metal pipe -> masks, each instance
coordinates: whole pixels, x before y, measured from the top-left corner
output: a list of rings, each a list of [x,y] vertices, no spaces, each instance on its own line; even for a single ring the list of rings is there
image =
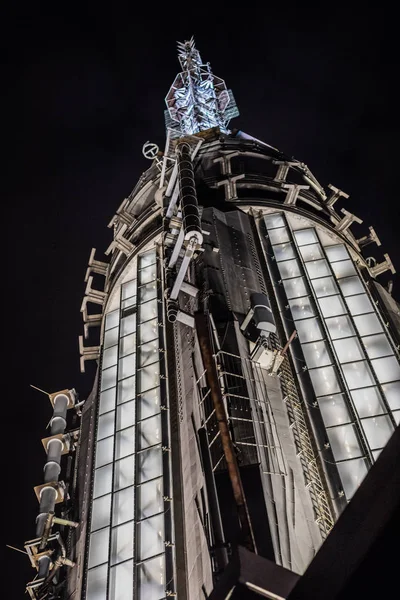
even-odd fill
[[[203,238],[195,184],[193,166],[191,158],[191,146],[186,140],[178,143],[176,148],[178,168],[178,179],[181,202],[182,218],[182,223],[186,241],[194,237],[199,245],[202,245]]]

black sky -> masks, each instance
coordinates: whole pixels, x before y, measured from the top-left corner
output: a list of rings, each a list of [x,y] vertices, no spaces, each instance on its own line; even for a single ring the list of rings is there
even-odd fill
[[[210,61],[214,72],[232,88],[241,114],[232,124],[306,163],[324,186],[330,182],[351,195],[345,206],[365,221],[355,232],[362,235],[372,223],[384,244],[374,252],[377,259],[387,252],[400,269],[398,230],[393,223],[398,209],[397,177],[398,94],[396,90],[397,40],[388,5],[381,3],[369,11],[334,10],[325,2],[317,12],[264,3],[265,11],[246,4],[189,3],[167,3],[160,9],[154,4],[114,3],[103,9],[99,3],[82,2],[77,9],[35,2],[28,8],[21,7],[5,22],[9,33],[4,94],[9,104],[2,118],[10,139],[3,138],[7,216],[2,225],[7,233],[3,315],[7,326],[2,350],[8,359],[4,376],[9,388],[4,398],[5,464],[3,499],[11,513],[6,520],[5,543],[22,547],[24,540],[34,537],[34,522],[38,507],[32,488],[41,482],[45,456],[40,442],[51,414],[49,399],[28,387],[30,383],[51,391],[75,386],[83,399],[90,391],[94,369],[89,365],[87,376],[79,373],[78,335],[82,333],[80,306],[84,291],[84,276],[91,247],[96,247],[99,259],[112,239],[107,223],[148,165],[140,150],[147,139],[164,147],[164,98],[179,68],[174,43],[194,35],[203,60]],[[23,598],[25,582],[34,576],[26,557],[6,549],[6,573],[12,574],[12,598]],[[397,281],[393,295],[400,297]]]

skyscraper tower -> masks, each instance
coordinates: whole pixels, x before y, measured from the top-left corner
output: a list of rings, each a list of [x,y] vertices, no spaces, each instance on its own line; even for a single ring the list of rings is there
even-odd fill
[[[158,600],[168,597],[193,600],[207,598],[239,545],[296,573],[303,573],[392,433],[400,416],[399,308],[389,291],[377,281],[382,272],[395,270],[387,253],[378,262],[369,256],[370,244],[382,245],[373,228],[357,240],[350,227],[362,220],[340,205],[349,195],[330,184],[325,190],[306,165],[242,131],[228,129],[229,120],[239,114],[232,94],[202,61],[193,40],[177,45],[181,69],[166,97],[166,143],[164,152],[147,142],[142,151],[153,162],[112,218],[113,240],[105,252],[109,260],[98,260],[94,248],[90,254],[82,310],[85,334],[79,339],[82,372],[87,361],[96,361],[98,367],[93,389],[86,401],[79,401],[74,389],[50,394],[52,406],[51,435],[43,440],[47,455],[43,483],[35,488],[40,505],[35,538],[25,546],[38,575],[27,587],[31,598],[68,598],[72,600]]]

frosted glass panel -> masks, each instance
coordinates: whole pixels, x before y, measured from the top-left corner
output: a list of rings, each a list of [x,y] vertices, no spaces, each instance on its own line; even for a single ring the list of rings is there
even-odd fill
[[[346,259],[350,258],[349,257],[348,253],[344,245],[336,245],[334,246],[330,246],[325,248],[325,252],[330,262],[338,261]]]
[[[157,294],[157,283],[158,282],[154,281],[139,288],[138,292],[139,294],[139,301],[140,303],[144,303],[152,299],[156,298]]]
[[[296,258],[296,253],[294,248],[292,244],[290,243],[283,243],[285,244],[281,244],[274,246],[274,251],[275,257],[278,262],[283,260],[287,260],[292,258]]]
[[[284,227],[285,225],[285,221],[281,213],[274,213],[274,214],[266,215],[264,218],[265,223],[268,229],[269,228],[273,228]]]
[[[139,366],[141,367],[149,365],[159,360],[159,354],[158,341],[157,339],[145,344],[140,346],[138,350],[139,354]]]
[[[288,299],[292,298],[305,296],[308,294],[306,286],[303,278],[299,277],[299,278],[287,280],[283,280],[283,285]]]
[[[139,281],[140,285],[142,285],[150,282],[156,280],[157,274],[156,264],[151,265],[140,270],[138,275],[139,277]]]
[[[155,263],[156,261],[156,250],[154,249],[150,249],[152,250],[147,251],[139,256],[139,267],[142,268],[146,267]]]
[[[323,367],[316,369],[310,370],[309,372],[316,396],[322,396],[334,394],[340,392],[340,386],[337,377],[336,373],[333,367]]]
[[[164,555],[144,562],[138,565],[139,593],[139,600],[158,599],[165,597],[165,589],[166,585],[165,578]]]
[[[382,388],[386,399],[388,403],[392,410],[400,409],[400,382],[395,382],[393,383],[388,383],[383,385]]]
[[[111,502],[111,493],[107,495],[94,500],[92,506],[91,531],[97,530],[109,525],[110,524]]]
[[[333,342],[334,347],[340,364],[353,361],[357,361],[361,360],[365,358],[360,344],[356,337],[347,338],[338,340]]]
[[[105,324],[105,330],[107,330],[118,326],[119,320],[119,310],[116,310],[109,313],[106,315]]]
[[[352,419],[345,400],[343,394],[337,394],[324,397],[318,399],[318,403],[325,426],[327,427],[344,424],[350,422]]]
[[[112,480],[112,464],[108,465],[95,470],[94,485],[94,498],[107,494],[111,492]]]
[[[156,299],[155,299],[141,305],[140,306],[140,317],[139,322],[142,323],[150,320],[157,316],[158,312],[158,303]]]
[[[124,379],[131,376],[135,374],[136,366],[136,354],[131,354],[119,360],[119,364],[118,379]]]
[[[138,406],[138,419],[144,419],[159,412],[160,410],[160,388],[158,387],[148,391],[139,395],[137,400]]]
[[[150,448],[137,454],[138,472],[138,482],[141,483],[160,476],[162,475],[162,455],[161,446],[157,447]]]
[[[280,275],[282,279],[286,279],[299,276],[301,272],[299,263],[297,259],[293,259],[295,260],[290,260],[284,261],[278,264]]]
[[[292,314],[294,320],[296,320],[310,317],[316,315],[315,310],[312,305],[310,297],[306,296],[307,297],[297,298],[288,301]]]
[[[158,337],[158,329],[157,318],[147,322],[140,325],[139,330],[139,343],[142,344],[150,341]]]
[[[110,388],[116,385],[117,366],[116,368],[116,366],[108,368],[102,371],[101,380],[101,389],[102,391],[106,389]]]
[[[322,341],[312,343],[308,344],[303,344],[302,347],[307,366],[310,369],[314,367],[318,367],[331,364],[332,362],[328,352],[328,347],[326,343]]]
[[[308,273],[310,278],[312,279],[320,277],[329,276],[330,272],[327,261],[325,260],[318,260],[314,261],[306,263],[306,269]]]
[[[142,368],[137,374],[138,378],[138,392],[140,393],[152,388],[159,386],[159,363],[154,363],[153,365],[146,367]]]
[[[137,487],[138,520],[140,520],[161,512],[164,510],[163,495],[163,482],[161,477],[160,479],[152,480]]]
[[[363,336],[376,333],[383,331],[382,326],[377,316],[372,313],[368,313],[370,314],[366,314],[354,317],[354,321],[360,335]]]
[[[394,428],[388,415],[382,415],[384,416],[379,416],[362,420],[361,423],[367,438],[367,440],[371,449],[375,449],[384,447],[394,431]]]
[[[96,452],[95,467],[97,468],[102,466],[113,461],[113,444],[114,438],[110,437],[99,441],[96,445]]]
[[[115,526],[134,519],[134,486],[131,486],[120,491],[114,494],[113,501],[113,514],[112,525]]]
[[[94,533],[90,537],[90,545],[88,567],[90,568],[99,564],[107,562],[108,558],[109,534],[109,528],[106,528]]]
[[[118,391],[117,404],[121,404],[134,398],[135,396],[135,377],[130,377],[118,383]]]
[[[336,461],[359,457],[362,453],[361,448],[360,448],[354,425],[348,424],[349,425],[344,425],[327,429],[327,433],[334,457]]]
[[[136,280],[135,280],[122,284],[122,299],[126,299],[136,295],[137,284]]]
[[[396,424],[399,425],[400,423],[400,411],[394,411],[393,414],[394,419]]]
[[[365,459],[360,458],[360,459],[353,460],[341,463],[337,465],[345,494],[347,499],[350,500],[363,480],[366,475],[368,470],[367,463]]]
[[[357,315],[375,311],[366,293],[362,294],[353,296],[347,298],[346,301],[350,314],[354,316]]]
[[[133,333],[123,337],[120,341],[120,357],[122,357],[126,356],[135,352],[136,348],[136,335],[137,334]]]
[[[115,455],[116,459],[123,458],[123,457],[133,453],[135,449],[134,427],[129,427],[123,430],[116,433],[115,440],[116,450]]]
[[[118,345],[118,327],[114,328],[104,332],[104,348],[108,348],[114,345]]]
[[[104,414],[102,413],[108,412],[113,409],[115,405],[116,390],[115,386],[103,392],[101,392],[100,397],[99,410],[99,414]]]
[[[384,413],[386,410],[377,387],[366,388],[352,391],[351,394],[355,407],[360,418],[371,416]]]
[[[118,565],[110,569],[110,588],[109,592],[111,600],[133,600],[133,561],[129,560]]]
[[[366,361],[357,362],[344,364],[342,366],[343,373],[347,383],[349,389],[354,389],[366,387],[374,385],[375,381],[374,380],[370,369]]]
[[[350,277],[343,279],[339,281],[339,285],[343,294],[345,297],[362,293],[365,291],[363,286],[358,276],[353,276],[355,277]]]
[[[303,343],[318,340],[324,338],[323,333],[320,325],[316,317],[311,319],[307,319],[296,322],[296,327],[299,338],[301,343]]]
[[[121,304],[122,309],[126,309],[131,307],[135,307],[137,303],[137,297],[135,296],[132,297],[122,301],[122,306]]]
[[[98,422],[98,426],[97,439],[99,440],[107,437],[114,434],[114,421],[115,411],[113,411],[100,416]]]
[[[331,338],[334,339],[353,336],[355,335],[355,331],[349,317],[345,316],[341,316],[337,317],[331,318],[326,319],[325,323],[328,328]]]
[[[319,306],[323,315],[326,318],[341,315],[347,312],[346,308],[342,299],[339,295],[335,296],[331,296],[326,298],[322,297],[318,299]]]
[[[288,231],[285,226],[281,228],[273,229],[272,230],[268,230],[268,234],[271,244],[280,244],[286,242],[288,242],[290,238],[289,237]]]
[[[334,273],[337,278],[350,277],[348,276],[356,275],[356,271],[354,266],[351,260],[346,260],[338,262],[332,264],[332,269]]]
[[[382,447],[381,449],[372,451],[372,454],[375,460],[376,461],[380,454],[382,450]]]
[[[400,380],[400,367],[397,359],[393,356],[372,360],[371,364],[380,383],[383,383]]]
[[[134,525],[132,521],[113,529],[111,537],[111,563],[112,565],[129,559],[133,557],[133,529]]]
[[[155,445],[161,442],[161,416],[162,415],[158,414],[143,421],[138,424],[139,448],[142,449],[146,448],[146,447]]]
[[[102,368],[105,369],[112,366],[117,364],[117,352],[118,348],[117,346],[113,346],[113,347],[106,349],[103,352],[102,363]]]
[[[311,283],[316,295],[318,298],[326,296],[330,296],[339,293],[333,277],[325,277],[318,279],[312,280]]]
[[[306,230],[302,230],[294,232],[294,235],[299,246],[301,246],[318,242],[318,238],[317,237],[314,229],[304,229]]]
[[[373,336],[365,337],[362,340],[369,358],[377,358],[389,355],[393,353],[392,349],[385,335],[383,334],[378,334]]]
[[[324,256],[321,248],[319,244],[310,244],[312,245],[303,246],[299,248],[300,253],[304,261],[309,261],[316,260],[324,258]]]
[[[107,573],[108,569],[106,564],[88,571],[86,598],[88,600],[107,600]]]
[[[139,560],[144,560],[158,554],[162,553],[164,548],[164,514],[160,514],[138,523],[136,528],[138,539],[138,556]]]
[[[133,454],[115,463],[114,490],[114,491],[122,489],[133,485],[135,477],[134,462],[135,458]]]
[[[132,425],[134,425],[135,421],[135,401],[129,401],[118,406],[117,411],[117,416],[116,429],[118,430],[126,428]]]
[[[134,313],[121,319],[121,334],[119,335],[123,336],[127,335],[136,331],[136,313]]]

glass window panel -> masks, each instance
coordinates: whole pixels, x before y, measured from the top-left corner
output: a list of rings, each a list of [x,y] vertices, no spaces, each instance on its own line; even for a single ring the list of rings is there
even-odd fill
[[[136,354],[131,354],[119,360],[119,364],[118,379],[124,379],[131,376],[135,374],[136,366]]]
[[[104,348],[108,348],[110,347],[118,344],[118,327],[116,327],[104,332]]]
[[[133,297],[123,300],[121,306],[123,310],[133,307],[135,307],[137,303],[137,298],[138,297],[134,296]]]
[[[316,243],[319,241],[317,237],[316,233],[314,229],[310,228],[310,229],[301,230],[294,232],[294,235],[299,246],[303,246],[303,245]]]
[[[146,323],[142,323],[139,328],[139,343],[142,344],[150,341],[158,337],[158,323],[156,318]]]
[[[109,369],[102,370],[101,379],[101,389],[102,391],[109,388],[114,387],[116,384],[117,367],[115,366],[108,368]]]
[[[162,477],[143,484],[137,487],[137,492],[138,520],[146,518],[163,511],[164,510],[163,497],[163,484]]]
[[[107,437],[114,434],[114,421],[115,411],[111,411],[111,412],[104,414],[99,417],[98,424],[97,439],[99,440]]]
[[[92,504],[91,531],[97,530],[107,526],[110,524],[111,502],[111,494],[95,499]]]
[[[290,240],[288,231],[286,227],[281,227],[283,228],[279,228],[268,230],[268,234],[270,241],[272,245],[277,244],[279,244],[287,242]]]
[[[153,319],[157,316],[158,312],[158,303],[156,299],[145,303],[142,305],[140,305],[140,318],[139,322],[141,323],[151,320],[149,319]]]
[[[109,534],[109,528],[105,528],[90,535],[90,545],[88,565],[89,569],[100,564],[107,562],[108,558]]]
[[[136,280],[133,280],[122,284],[122,299],[126,299],[136,295],[137,284]]]
[[[102,565],[102,566],[91,569],[88,572],[87,581],[86,600],[107,600],[107,575],[108,569],[107,565]]]
[[[352,419],[345,400],[343,394],[337,394],[324,397],[318,399],[319,406],[325,426],[327,427],[349,423]]]
[[[362,455],[362,451],[359,444],[358,439],[354,425],[348,424],[326,429],[327,433],[334,457],[336,461],[354,458],[358,457]]]
[[[339,285],[344,296],[350,296],[363,293],[365,291],[360,279],[358,276],[351,277],[345,278],[339,281]]]
[[[308,294],[306,286],[303,278],[301,277],[295,279],[285,280],[283,281],[283,285],[288,299],[292,298],[305,296]]]
[[[117,418],[116,429],[119,430],[126,428],[132,425],[134,425],[135,421],[135,402],[134,400],[121,404],[117,409]]]
[[[119,320],[119,310],[116,310],[111,312],[106,315],[105,324],[105,330],[109,330],[110,329],[118,326]]]
[[[306,296],[307,297],[296,298],[288,301],[292,314],[294,320],[297,320],[310,317],[316,315],[315,310],[311,302],[310,297]]]
[[[355,335],[355,331],[351,322],[350,318],[347,316],[340,316],[326,319],[325,323],[332,339],[336,339],[341,338],[353,336]]]
[[[329,276],[331,274],[326,260],[317,260],[315,261],[310,261],[305,265],[310,278],[312,279],[320,277]]]
[[[388,403],[392,410],[400,409],[400,382],[399,381],[392,383],[387,383],[382,386],[383,392]]]
[[[134,313],[130,315],[121,319],[121,337],[127,335],[136,331],[136,313]]]
[[[367,461],[361,457],[359,459],[347,461],[336,465],[338,469],[344,491],[347,499],[350,500],[367,474],[368,470]]]
[[[152,281],[155,281],[157,276],[157,271],[156,264],[153,264],[153,265],[142,268],[139,272],[139,284],[141,285],[146,284]]]
[[[351,260],[346,260],[338,262],[332,264],[332,269],[337,279],[350,276],[356,275],[356,271],[354,265]]]
[[[287,260],[292,258],[296,258],[296,254],[294,246],[290,243],[288,242],[283,244],[275,245],[273,250],[274,250],[275,257],[278,262],[280,261]]]
[[[131,377],[118,382],[118,391],[117,404],[121,404],[134,398],[135,396],[135,377]]]
[[[309,372],[316,396],[322,396],[334,394],[340,392],[340,387],[334,367],[328,366],[330,367],[323,367],[311,370]]]
[[[153,264],[156,262],[156,250],[154,249],[150,249],[152,250],[147,251],[139,256],[139,268],[143,268]]]
[[[134,454],[116,462],[115,463],[114,487],[114,491],[120,490],[133,485],[135,478],[135,458]]]
[[[297,259],[292,259],[294,260],[289,260],[281,262],[278,265],[280,275],[282,279],[286,279],[296,277],[301,275],[300,265]]]
[[[372,455],[373,455],[375,461],[376,461],[380,454],[382,450],[382,447],[381,449],[372,451]]]
[[[315,317],[311,319],[306,319],[296,322],[296,329],[301,343],[304,343],[318,340],[324,338],[321,326],[319,322]]]
[[[139,288],[139,301],[140,303],[144,303],[148,301],[157,297],[157,283],[158,282],[154,281]]]
[[[322,366],[331,364],[332,361],[329,355],[327,343],[323,341],[320,341],[307,344],[303,344],[302,347],[307,366],[309,369]]]
[[[380,383],[383,383],[400,380],[400,367],[398,362],[394,355],[388,357],[372,360],[371,364]]]
[[[343,314],[347,312],[345,305],[342,299],[339,295],[335,295],[337,296],[322,297],[318,300],[319,306],[324,317],[326,318]]]
[[[344,260],[349,258],[348,252],[343,244],[339,245],[330,246],[325,248],[325,252],[330,262],[332,262]]]
[[[333,277],[325,277],[317,279],[311,281],[311,283],[316,295],[318,298],[326,296],[330,296],[339,293]]]
[[[141,367],[149,365],[159,360],[159,355],[158,340],[154,340],[146,344],[140,346],[138,350],[139,354],[139,366]]]
[[[372,336],[363,338],[362,341],[365,347],[366,351],[370,359],[386,356],[393,354],[393,351],[389,342],[387,338],[384,334],[379,334]]]
[[[373,386],[375,382],[373,376],[369,367],[367,361],[361,361],[357,362],[344,364],[342,366],[343,373],[349,389],[354,389],[366,387]]]
[[[97,468],[102,466],[108,463],[111,463],[113,459],[113,443],[114,439],[113,436],[102,440],[97,443],[96,448],[96,452],[95,467]]]
[[[138,423],[139,448],[142,449],[146,448],[146,447],[155,445],[161,442],[161,417],[160,413],[156,415]]]
[[[138,419],[144,419],[157,413],[160,411],[160,389],[158,386],[157,388],[147,391],[139,395],[137,399],[138,407]]]
[[[383,331],[382,326],[376,314],[370,313],[354,317],[354,321],[360,335],[363,336],[376,333]]]
[[[116,460],[124,457],[130,454],[134,453],[135,447],[135,427],[129,427],[116,433],[115,440],[116,449],[115,456]]]
[[[144,560],[158,554],[162,553],[164,549],[164,514],[160,514],[137,523],[136,529],[138,538],[138,555],[139,560]]]
[[[133,557],[133,531],[134,525],[132,521],[123,525],[121,525],[112,529],[111,542],[111,563],[112,565],[129,559]]]
[[[381,396],[377,387],[366,388],[352,391],[351,394],[355,407],[360,418],[371,416],[384,413],[386,410],[382,400]]]
[[[137,334],[133,333],[123,337],[120,341],[120,357],[122,357],[126,356],[135,352],[136,348],[136,335]]]
[[[347,338],[338,340],[333,342],[334,347],[340,364],[353,361],[357,361],[361,360],[365,358],[360,343],[356,337]]]
[[[128,521],[132,521],[134,518],[134,486],[132,486],[119,491],[114,494],[113,503],[113,514],[112,525],[114,526],[119,525]]]
[[[159,363],[155,363],[147,367],[145,367],[138,371],[138,394],[148,390],[158,386],[159,384]]]
[[[110,569],[110,591],[109,589],[110,597],[114,600],[133,600],[133,572],[134,567],[131,559],[115,566]]]
[[[319,244],[312,244],[305,246],[299,247],[299,251],[302,257],[305,262],[309,261],[313,261],[324,258],[322,250]]]
[[[137,568],[138,569],[139,589],[139,600],[147,600],[150,598],[159,599],[165,597],[165,591],[166,583],[165,578],[164,555],[159,556],[147,561],[142,562]]]
[[[346,302],[350,313],[353,316],[374,311],[373,306],[366,293],[357,295],[346,298]]]
[[[161,446],[150,448],[137,454],[138,472],[138,483],[142,483],[151,479],[158,477],[162,475],[162,455]]]
[[[371,449],[375,449],[384,447],[393,433],[394,428],[388,415],[384,415],[360,420],[365,433],[369,445]]]
[[[400,423],[400,411],[394,411],[393,414],[394,419],[396,424],[399,425]]]
[[[99,415],[110,411],[115,407],[116,391],[116,387],[114,387],[100,393],[100,397],[99,410]]]
[[[105,369],[112,366],[117,364],[118,345],[114,345],[114,346],[104,349],[102,359],[102,369]],[[111,330],[109,331],[111,332],[105,332],[108,333],[113,332],[115,329]]]
[[[112,463],[105,466],[95,470],[94,483],[94,498],[107,494],[111,492],[112,480]]]
[[[264,216],[264,220],[267,227],[268,228],[270,229],[284,227],[285,225],[285,221],[281,213],[275,213],[273,214],[269,214]]]

